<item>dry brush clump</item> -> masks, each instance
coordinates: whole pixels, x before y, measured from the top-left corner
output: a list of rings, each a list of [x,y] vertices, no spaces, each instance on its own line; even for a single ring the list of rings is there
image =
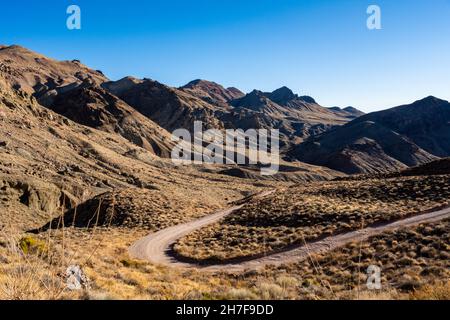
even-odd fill
[[[448,299],[449,264],[450,222],[446,221],[388,233],[371,238],[363,243],[354,243],[328,253],[309,257],[306,261],[259,270],[234,273],[205,273],[199,270],[180,270],[153,265],[147,262],[133,259],[128,256],[127,249],[134,240],[146,234],[145,230],[138,231],[113,227],[109,228],[88,229],[68,228],[64,233],[66,264],[54,263],[55,269],[41,256],[33,266],[39,267],[39,276],[33,276],[34,281],[32,286],[24,286],[30,273],[22,272],[28,277],[20,277],[22,296],[5,296],[2,290],[2,298],[85,299],[238,299],[246,300],[265,299]],[[61,286],[53,285],[56,290],[49,292],[43,284],[47,284],[51,279],[59,279],[61,284],[66,284],[59,274],[68,263],[80,265],[90,280],[90,288],[78,291],[65,290],[61,293]],[[366,276],[365,271],[369,264],[379,265],[382,270],[382,290],[368,291],[365,287]],[[61,252],[63,237],[63,230],[53,230],[51,235],[52,241],[50,252]],[[2,245],[0,249],[2,257],[8,256],[8,262],[2,265],[2,276],[16,267],[10,254],[4,255],[10,247]],[[46,243],[48,234],[32,236]],[[38,290],[24,291],[39,285]],[[413,256],[412,251],[416,254],[412,261],[405,258]],[[19,260],[22,269],[27,264],[23,261]],[[21,238],[15,239],[16,249]]]
[[[375,223],[391,221],[450,204],[450,176],[444,176],[406,177],[387,179],[373,179],[358,181],[338,181],[322,183],[313,183],[308,186],[300,186],[278,191],[268,197],[250,202],[218,223],[194,232],[178,241],[174,248],[178,255],[199,260],[223,260],[267,253],[282,249],[292,245],[302,244],[328,236],[366,227]]]
[[[330,291],[336,293],[343,298],[361,299],[380,298],[384,296],[389,298],[434,299],[450,299],[450,220],[437,223],[420,225],[416,227],[388,232],[371,238],[364,242],[356,242],[331,252],[312,256],[306,261],[279,267],[267,267],[266,274],[277,273],[282,270],[292,274],[302,275],[306,282],[310,281],[329,285]],[[381,290],[368,290],[366,286],[367,276],[366,270],[371,264],[381,267]]]
[[[102,242],[95,239],[98,234],[98,227],[107,230],[111,228],[113,214],[109,217],[109,222],[102,227],[95,223],[89,228],[80,229],[70,228],[64,225],[63,215],[55,219],[56,225],[50,224],[46,230],[39,233],[31,234],[11,225],[0,228],[0,251],[2,259],[0,267],[0,299],[21,300],[36,300],[41,299],[48,300],[80,298],[90,286],[90,279],[83,273],[83,268],[91,262]],[[89,236],[84,238],[84,244],[95,244],[88,252],[81,247],[75,249],[71,248],[70,243],[80,231]],[[98,223],[100,210],[96,210],[97,216],[92,219]]]
[[[155,231],[198,218],[217,208],[213,206],[202,205],[199,201],[177,197],[173,195],[155,190],[132,188],[128,188],[108,192],[97,196],[64,213],[64,226],[74,226],[78,228],[91,228],[97,226],[108,226],[143,229],[150,231]],[[57,217],[41,229],[55,228],[61,225],[61,217]]]
[[[84,297],[90,299],[237,299],[242,300],[265,299],[448,299],[450,277],[449,272],[448,245],[450,238],[450,222],[446,221],[441,223],[425,224],[414,228],[385,233],[369,239],[362,243],[354,243],[328,253],[311,256],[305,261],[257,270],[234,273],[223,272],[213,273],[206,273],[199,270],[181,270],[154,265],[128,257],[126,250],[133,237],[131,231],[114,229],[105,234],[106,238],[99,249],[102,255],[96,255],[85,269],[92,281],[92,288]],[[382,286],[381,290],[367,290],[366,285],[367,276],[366,269],[371,264],[381,266]],[[79,235],[72,242],[73,246],[83,246],[85,236]],[[412,251],[417,255],[409,263],[408,257],[413,256]],[[436,249],[439,254],[427,253],[427,249],[432,251]]]
[[[7,234],[2,232],[0,238],[0,252],[1,256],[0,271],[0,299],[19,300],[33,300],[48,299],[53,300],[65,297],[73,298],[77,295],[68,292],[67,288],[66,277],[67,263],[70,258],[61,241],[56,239],[51,234],[43,234],[38,236],[20,233],[21,232],[13,233],[9,231]]]

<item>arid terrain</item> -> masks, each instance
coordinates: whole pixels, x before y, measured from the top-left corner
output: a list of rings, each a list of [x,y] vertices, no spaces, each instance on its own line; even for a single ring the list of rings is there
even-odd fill
[[[415,177],[384,179],[370,179],[359,181],[342,181],[310,183],[306,186],[293,186],[283,190],[277,190],[266,198],[250,202],[221,221],[190,234],[179,241],[174,248],[177,253],[185,257],[201,260],[224,260],[252,255],[266,254],[296,244],[313,241],[328,236],[364,228],[379,223],[392,221],[437,208],[450,206],[450,175],[443,176]]]
[[[179,88],[170,87],[153,80],[128,77],[113,82],[100,71],[91,69],[77,60],[57,61],[19,46],[0,46],[0,299],[371,299],[450,299],[449,218],[441,218],[402,226],[308,255],[306,259],[236,271],[202,270],[202,266],[282,252],[291,248],[440,210],[450,207],[449,122],[450,103],[433,97],[379,113],[365,115],[354,108],[325,108],[312,97],[296,94],[286,87],[269,92],[256,90],[247,94],[234,87],[227,88],[211,81],[195,80]],[[227,129],[276,128],[281,132],[280,172],[272,176],[261,176],[259,166],[205,165],[176,166],[169,157],[174,144],[170,131],[179,128],[192,129],[193,122],[201,120],[207,128]],[[138,259],[130,249],[140,240],[172,227],[199,222],[210,221],[176,239],[171,249],[172,259],[198,263],[200,267],[185,269],[151,262],[147,258]],[[369,265],[378,265],[382,271],[382,289],[368,290],[365,283]],[[68,269],[80,268],[84,276],[76,289],[70,288]]]

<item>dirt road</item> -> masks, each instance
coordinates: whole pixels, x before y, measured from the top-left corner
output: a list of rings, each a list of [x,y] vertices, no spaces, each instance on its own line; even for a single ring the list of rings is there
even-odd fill
[[[201,269],[205,271],[215,271],[238,272],[246,270],[252,270],[261,268],[267,265],[277,265],[300,261],[308,258],[308,255],[326,252],[343,246],[351,242],[364,240],[372,236],[388,231],[394,230],[403,227],[409,227],[424,223],[436,222],[450,217],[450,208],[448,208],[418,215],[394,222],[381,224],[360,230],[333,236],[301,246],[295,247],[283,252],[269,254],[265,256],[247,260],[227,264],[201,265],[193,263],[188,263],[179,261],[170,254],[171,249],[178,239],[196,230],[216,222],[243,206],[241,205],[222,211],[216,213],[195,221],[171,227],[152,234],[138,241],[130,247],[129,251],[132,257],[149,261],[155,264],[159,264],[179,268],[192,268]]]

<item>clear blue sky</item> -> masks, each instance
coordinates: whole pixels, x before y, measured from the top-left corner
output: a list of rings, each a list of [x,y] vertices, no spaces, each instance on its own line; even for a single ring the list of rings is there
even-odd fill
[[[431,94],[450,101],[450,0],[264,0],[130,0],[126,1],[102,0],[49,0],[2,3],[0,13],[0,43],[21,45],[58,59],[79,59],[90,67],[101,70],[113,80],[128,75],[151,78],[173,86],[182,85],[193,79],[200,78],[216,81],[226,86],[235,86],[247,92],[255,88],[270,91],[286,84],[297,93],[310,95],[326,106],[353,106],[370,111],[410,102]],[[69,4],[78,4],[82,10],[82,31],[69,31],[66,27],[66,9]],[[382,30],[371,31],[366,28],[366,10],[369,4],[378,4],[382,10]]]

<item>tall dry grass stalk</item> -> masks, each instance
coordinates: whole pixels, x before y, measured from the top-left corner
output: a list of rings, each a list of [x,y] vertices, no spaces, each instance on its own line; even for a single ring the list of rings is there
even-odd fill
[[[87,257],[83,259],[83,254],[78,250],[70,251],[66,242],[70,233],[76,231],[75,224],[77,216],[77,208],[74,209],[74,215],[71,227],[64,225],[64,202],[61,207],[61,211],[56,228],[52,229],[52,223],[49,224],[49,229],[35,237],[18,229],[11,224],[0,230],[0,243],[3,247],[5,255],[0,261],[0,300],[50,300],[83,298],[89,289],[86,285],[83,290],[71,291],[67,285],[67,269],[72,265],[77,265],[82,269],[92,258],[97,251],[104,239],[100,237],[97,243]],[[92,243],[97,234],[98,223],[101,212],[102,199],[100,199],[96,212],[86,227],[77,229],[90,233],[88,242]],[[114,217],[115,195],[113,191],[112,211],[107,225],[102,228],[110,229]],[[48,218],[51,222],[54,217],[49,216]]]

